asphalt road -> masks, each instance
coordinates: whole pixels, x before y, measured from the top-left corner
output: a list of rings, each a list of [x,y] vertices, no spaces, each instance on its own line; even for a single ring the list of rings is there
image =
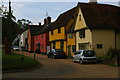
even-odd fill
[[[37,54],[36,57],[36,59],[43,65],[40,68],[33,70],[21,72],[7,73],[3,74],[3,78],[118,78],[118,67],[111,66],[100,64],[86,64],[82,65],[78,63],[73,63],[71,59],[50,59],[46,57],[48,56],[44,55]],[[27,56],[33,57],[33,54],[27,53],[23,53]]]

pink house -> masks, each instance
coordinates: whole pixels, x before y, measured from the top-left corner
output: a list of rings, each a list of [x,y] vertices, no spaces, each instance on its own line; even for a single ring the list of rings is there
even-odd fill
[[[51,21],[51,17],[47,17],[47,19],[44,19],[44,25],[41,25],[41,23],[39,23],[40,28],[41,26],[40,31],[39,29],[36,33],[36,35],[34,35],[34,52],[40,53],[41,54],[45,54],[49,52],[50,50],[49,36],[49,32],[47,31],[51,28],[47,25],[50,25]]]

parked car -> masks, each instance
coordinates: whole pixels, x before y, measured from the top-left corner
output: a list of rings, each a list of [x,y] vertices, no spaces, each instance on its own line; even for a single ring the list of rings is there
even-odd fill
[[[16,46],[14,46],[11,48],[15,51],[20,51],[20,47]]]
[[[53,49],[47,54],[48,58],[54,58],[52,59],[59,58],[66,58],[65,52],[63,50],[57,49]]]
[[[78,51],[74,53],[73,60],[73,62],[80,62],[80,64],[87,63],[89,62],[96,63],[97,61],[95,54],[96,53],[92,50],[78,50]]]

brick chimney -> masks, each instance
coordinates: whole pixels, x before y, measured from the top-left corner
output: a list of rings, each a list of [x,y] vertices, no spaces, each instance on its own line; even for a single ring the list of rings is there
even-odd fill
[[[39,26],[41,27],[41,22],[39,22]]]
[[[47,17],[47,24],[51,23],[51,17]]]
[[[48,24],[47,23],[47,19],[45,17],[44,21],[44,25]]]
[[[97,4],[97,0],[89,0],[89,3]]]

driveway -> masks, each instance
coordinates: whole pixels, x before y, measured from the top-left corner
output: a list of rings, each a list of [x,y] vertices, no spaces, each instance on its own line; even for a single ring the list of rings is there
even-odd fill
[[[86,64],[82,65],[78,63],[72,63],[72,60],[70,59],[51,59],[47,58],[47,56],[46,55],[36,54],[36,58],[39,62],[43,64],[42,67],[41,67],[38,69],[22,72],[7,73],[3,74],[3,78],[118,78],[118,67],[111,66],[100,64]],[[33,53],[30,53],[24,52],[24,55],[28,56],[33,57]],[[22,53],[20,52],[16,51],[18,52],[16,53]]]

